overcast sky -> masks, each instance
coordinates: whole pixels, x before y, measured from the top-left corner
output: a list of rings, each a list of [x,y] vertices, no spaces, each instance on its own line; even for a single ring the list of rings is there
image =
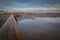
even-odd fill
[[[38,13],[36,12],[41,13],[43,12],[43,13],[47,12],[51,13],[49,12],[54,13],[60,13],[60,0],[0,0],[0,10],[9,11],[15,11],[13,10],[18,11],[23,12],[21,11],[26,12],[35,12]]]

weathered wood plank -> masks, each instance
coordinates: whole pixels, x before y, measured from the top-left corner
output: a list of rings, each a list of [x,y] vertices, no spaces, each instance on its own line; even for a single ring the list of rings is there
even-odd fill
[[[7,20],[0,30],[0,40],[24,40],[24,37],[22,33],[21,34],[21,30],[19,30],[18,26],[12,14]]]

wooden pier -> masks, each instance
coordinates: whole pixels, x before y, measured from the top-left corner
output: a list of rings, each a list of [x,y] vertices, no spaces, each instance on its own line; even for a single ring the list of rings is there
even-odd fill
[[[18,26],[18,25],[13,15],[11,15],[6,21],[0,29],[0,40],[25,40],[24,36],[22,32]]]

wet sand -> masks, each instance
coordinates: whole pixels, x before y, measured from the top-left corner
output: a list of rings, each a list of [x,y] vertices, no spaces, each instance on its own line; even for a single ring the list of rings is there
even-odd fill
[[[21,18],[16,19],[19,21],[17,21],[19,26],[20,26],[21,29],[26,39],[27,40],[60,40],[60,22],[59,20],[60,20],[60,18],[58,18],[58,19],[57,21],[57,19],[55,18],[45,18],[33,17],[34,18],[30,17],[32,18],[25,18],[19,19]],[[55,20],[55,21],[54,22],[54,20]]]

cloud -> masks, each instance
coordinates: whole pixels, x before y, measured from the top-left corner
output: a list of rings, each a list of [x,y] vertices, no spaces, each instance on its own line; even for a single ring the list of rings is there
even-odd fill
[[[28,3],[22,3],[18,2],[14,2],[10,4],[12,4],[12,6],[18,6],[16,7],[20,6],[18,7],[23,6],[21,7],[26,6],[30,6],[32,4]]]
[[[18,8],[19,7],[23,7],[30,6],[30,3],[21,3],[16,1],[10,0],[0,0],[0,10],[4,9],[2,10],[9,9],[17,7]]]
[[[0,0],[0,3],[8,3],[12,2],[12,0]]]
[[[9,11],[13,11],[22,12],[26,12],[37,13],[60,13],[60,7],[42,7],[30,8],[20,8],[14,7],[16,8],[12,7],[7,9]]]
[[[11,1],[9,0],[0,0],[1,1]]]
[[[0,0],[0,10],[4,10],[7,4],[9,4],[13,1],[11,0]]]
[[[15,0],[14,2],[13,0],[0,0],[0,10],[4,10],[4,11],[14,11],[15,10],[15,11],[19,11],[19,12],[31,12],[34,13],[35,12],[35,13],[45,13],[45,12],[53,12],[56,13],[56,12],[60,12],[60,3],[53,3],[53,1],[52,1],[52,4],[43,3],[43,2],[46,2],[46,1],[41,1],[41,0],[34,0],[29,2],[29,1],[26,2],[26,1],[25,2],[21,1],[21,2],[19,2]],[[48,2],[48,1],[47,1]],[[57,2],[58,2],[58,1]],[[50,3],[50,2],[49,2]],[[43,5],[43,6],[42,6]]]

